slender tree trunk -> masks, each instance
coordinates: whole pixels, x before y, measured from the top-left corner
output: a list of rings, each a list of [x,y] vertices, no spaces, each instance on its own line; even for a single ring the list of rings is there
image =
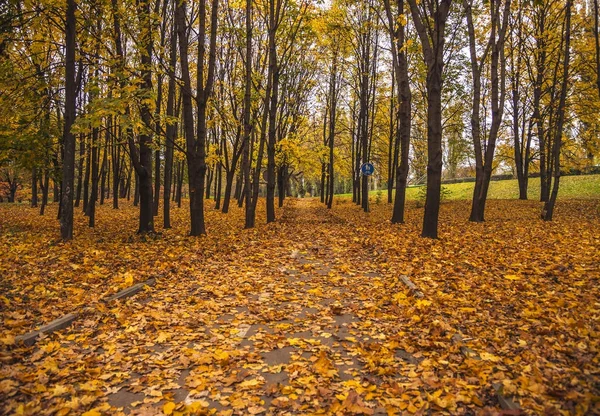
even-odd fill
[[[65,34],[66,43],[65,48],[65,102],[63,144],[64,153],[63,158],[62,183],[63,184],[62,205],[60,220],[61,237],[64,242],[73,239],[73,195],[75,164],[75,137],[71,130],[76,114],[75,58],[76,36],[76,5],[75,0],[67,0],[67,4]]]
[[[77,167],[78,172],[77,176],[78,176],[77,182],[76,193],[75,207],[79,207],[80,203],[82,190],[83,172],[83,167],[84,165],[86,152],[85,151],[85,139],[83,134],[79,134],[80,143],[79,152],[79,161]]]
[[[160,179],[161,151],[160,152],[161,145],[160,140],[160,136],[157,134],[155,138],[155,145],[156,147],[154,155],[154,189],[153,212],[153,216],[157,216],[159,211],[160,191],[161,180]],[[157,82],[157,91],[156,108],[155,112],[157,120],[156,123],[156,130],[157,132],[161,131],[160,115],[161,109],[163,90],[162,86],[163,80],[163,76],[159,74]]]
[[[111,155],[113,175],[112,177],[113,185],[113,209],[119,209],[119,196],[120,186],[123,182],[121,175],[121,169],[119,147],[116,142],[116,138],[111,140]],[[113,133],[116,133],[117,130],[116,125]]]
[[[186,17],[187,1],[179,2],[176,8],[176,21],[180,52],[181,69],[183,84],[182,92],[184,123],[186,142],[186,153],[188,168],[188,179],[190,194],[190,208],[191,226],[190,235],[195,236],[205,234],[204,211],[204,190],[207,166],[206,165],[206,113],[208,100],[212,92],[216,55],[216,42],[218,7],[218,0],[213,0],[211,4],[210,35],[209,56],[206,75],[206,82],[204,82],[206,35],[206,0],[201,0],[199,6],[199,27],[198,46],[196,98],[197,110],[196,137],[194,137],[194,123],[192,107],[191,86],[188,58],[188,45]]]
[[[177,124],[169,121],[166,127],[165,154],[164,183],[163,206],[163,227],[166,229],[171,228],[170,214],[171,192],[173,173],[174,151],[174,144],[177,131]],[[177,63],[177,34],[175,30],[175,25],[173,25],[170,42],[169,69],[173,72],[169,74],[168,85],[166,113],[167,117],[175,117],[175,94],[176,90],[175,75],[175,70]]]
[[[37,167],[33,167],[32,170],[32,178],[31,182],[32,190],[31,207],[37,207],[38,205],[38,195],[37,182],[38,180]]]
[[[107,119],[105,135],[105,141],[103,151],[103,155],[102,162],[100,170],[101,174],[100,183],[100,205],[103,205],[106,196],[107,172],[109,172],[108,163],[108,155],[107,155],[109,147],[110,133],[112,127],[111,125],[112,121],[109,116]]]
[[[419,6],[415,0],[408,0],[416,29],[422,44],[425,61],[427,65],[427,80],[426,84],[427,94],[427,140],[428,144],[427,149],[428,156],[427,173],[427,188],[422,236],[430,238],[438,238],[438,224],[441,184],[442,162],[442,112],[441,99],[443,83],[443,52],[446,22],[452,0],[422,0],[421,5],[425,2],[433,10],[433,5],[437,6],[428,30],[422,20]]]
[[[235,172],[232,165],[229,171],[226,172],[226,182],[223,200],[222,213],[228,213],[231,196],[233,185],[233,181],[235,176]]]
[[[552,159],[554,180],[551,194],[548,200],[544,205],[544,209],[542,213],[542,218],[546,221],[552,221],[559,188],[560,176],[560,157],[562,142],[563,129],[565,114],[566,100],[569,78],[570,45],[571,31],[571,14],[572,0],[567,0],[565,8],[565,19],[564,52],[562,68],[562,78],[560,96],[558,107],[556,111],[558,120],[557,121],[553,136],[553,140]]]
[[[387,189],[387,200],[388,204],[393,202],[393,186],[394,170],[396,161],[394,160],[395,132],[397,128],[395,102],[394,91],[396,82],[395,69],[392,69],[390,97],[390,108],[389,115],[390,119],[389,128],[388,153],[388,166]],[[392,47],[393,49],[395,39],[391,38]],[[389,30],[393,30],[393,28]]]
[[[328,197],[326,202],[328,210],[332,208],[334,189],[334,156],[335,134],[335,129],[337,118],[337,108],[338,92],[337,88],[338,68],[338,50],[336,46],[332,60],[332,66],[330,78],[330,88],[329,95],[330,107],[328,145],[329,149],[328,166]]]
[[[389,28],[393,63],[397,89],[398,109],[396,123],[396,144],[394,150],[394,162],[391,167],[395,169],[396,190],[392,218],[392,223],[404,223],[404,217],[406,194],[406,190],[409,166],[409,152],[411,121],[411,94],[408,71],[408,65],[405,47],[405,26],[400,23],[400,19],[393,17],[389,0],[385,0],[385,5]],[[404,15],[404,0],[396,0],[398,17]],[[400,163],[396,168],[398,157],[400,155]],[[396,29],[396,22],[399,23]]]
[[[249,206],[251,203],[251,179],[250,175],[251,169],[251,157],[250,150],[252,127],[250,123],[251,109],[252,58],[252,0],[246,0],[245,15],[246,42],[245,59],[244,96],[243,121],[244,124],[242,150],[243,154],[242,159],[242,168],[244,175],[244,194],[243,196],[246,208],[246,219],[248,218],[249,212]],[[221,186],[221,167],[219,164],[219,190]]]
[[[89,201],[88,200],[86,214],[89,218],[89,227],[94,227],[95,223],[95,214],[96,204],[98,197],[99,168],[99,160],[98,137],[99,133],[98,128],[94,128],[92,132],[91,151],[91,189]]]
[[[491,50],[490,70],[491,76],[491,125],[483,155],[481,150],[480,122],[481,83],[480,79],[481,69],[486,61],[485,53],[479,64],[476,52],[476,38],[472,15],[470,0],[464,0],[465,9],[468,25],[472,71],[474,85],[473,94],[472,132],[476,156],[476,181],[470,217],[470,221],[480,222],[484,221],[487,195],[492,172],[492,167],[497,137],[502,120],[505,97],[505,69],[504,48],[505,36],[508,25],[508,18],[510,10],[510,0],[505,0],[503,14],[500,13],[502,4],[501,0],[491,3],[490,12],[491,30],[486,51]]]
[[[43,179],[41,176],[40,181],[40,187],[42,190],[42,202],[40,208],[40,215],[43,216],[45,212],[45,209],[48,203],[49,181],[49,171],[46,169],[43,174]]]

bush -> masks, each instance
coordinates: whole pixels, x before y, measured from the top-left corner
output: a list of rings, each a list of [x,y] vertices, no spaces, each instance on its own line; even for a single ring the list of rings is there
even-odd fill
[[[418,192],[416,204],[418,208],[424,207],[426,199],[427,190],[427,186],[421,186]],[[452,193],[452,191],[446,187],[442,186],[440,192],[440,202],[442,203],[448,200]]]

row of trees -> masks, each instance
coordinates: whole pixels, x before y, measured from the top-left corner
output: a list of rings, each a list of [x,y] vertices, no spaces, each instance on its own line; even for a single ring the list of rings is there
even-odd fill
[[[138,232],[153,232],[162,197],[164,228],[170,227],[171,200],[180,199],[185,182],[189,191],[191,236],[205,234],[204,201],[212,195],[216,208],[228,213],[232,201],[245,209],[247,228],[253,227],[261,188],[266,196],[267,222],[275,221],[275,203],[281,205],[293,186],[298,191],[314,185],[329,208],[334,194],[350,182],[354,201],[369,211],[369,178],[360,174],[362,162],[375,162],[379,179],[387,183],[389,203],[395,194],[392,222],[404,222],[405,189],[410,180],[426,178],[427,192],[422,235],[436,238],[442,176],[476,176],[470,220],[483,222],[489,181],[494,171],[511,169],[518,178],[521,198],[527,198],[528,177],[532,171],[540,172],[545,219],[551,220],[562,166],[592,166],[600,150],[597,114],[600,102],[598,19],[597,0],[453,0],[335,0],[325,7],[307,0],[136,0],[90,0],[86,2],[39,0],[25,3],[10,0],[3,6],[0,27],[0,129],[0,158],[14,185],[18,168],[30,172],[33,204],[37,204],[38,185],[42,193],[42,213],[51,182],[60,198],[61,235],[72,239],[73,207],[82,203],[90,225],[94,227],[96,202],[110,195],[114,209],[131,192],[140,208]]]

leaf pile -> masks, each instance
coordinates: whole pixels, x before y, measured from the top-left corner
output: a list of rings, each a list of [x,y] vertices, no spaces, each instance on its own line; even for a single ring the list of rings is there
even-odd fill
[[[552,414],[599,413],[600,254],[598,201],[561,201],[555,223],[540,222],[538,204],[525,201],[489,201],[486,224],[467,223],[468,202],[454,202],[442,205],[440,241],[419,238],[422,209],[409,208],[405,225],[390,225],[390,207],[375,205],[368,216],[351,203],[337,203],[330,212],[313,200],[291,200],[278,214],[278,223],[243,231],[243,211],[234,208],[228,216],[207,209],[208,237],[186,238],[186,211],[175,210],[174,228],[154,237],[134,237],[135,207],[115,211],[100,206],[96,230],[85,229],[82,217],[74,243],[56,244],[56,225],[51,212],[45,219],[22,207],[0,206],[1,261],[0,413],[33,414],[263,414],[314,414],[495,413],[500,408],[493,384],[498,383],[526,412]],[[69,329],[41,338],[33,348],[12,345],[15,336],[77,308],[83,314]],[[157,285],[123,302],[103,303],[102,297],[150,277],[157,277]],[[425,296],[417,300],[398,278],[407,274]],[[459,333],[464,342],[454,342]]]

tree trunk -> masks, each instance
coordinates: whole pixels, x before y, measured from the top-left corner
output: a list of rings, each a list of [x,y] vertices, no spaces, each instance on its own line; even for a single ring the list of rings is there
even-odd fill
[[[62,180],[63,188],[61,203],[61,214],[60,219],[61,237],[64,242],[73,239],[73,195],[75,164],[75,148],[76,142],[75,137],[71,130],[76,114],[76,94],[75,71],[76,24],[76,5],[75,0],[67,0],[65,35],[66,42],[65,47],[65,100],[63,146],[64,151],[63,158]]]
[[[196,137],[194,135],[194,122],[191,91],[191,83],[188,59],[188,45],[186,17],[187,2],[183,1],[177,4],[175,17],[177,29],[180,51],[181,71],[183,83],[182,93],[183,105],[184,125],[186,141],[186,154],[188,169],[188,179],[190,195],[190,208],[191,226],[190,235],[195,236],[205,234],[204,213],[204,190],[206,175],[206,113],[208,100],[212,92],[216,55],[216,42],[218,7],[218,0],[212,0],[211,7],[210,40],[206,84],[204,80],[205,73],[206,13],[206,0],[201,0],[199,6],[199,20],[198,55],[196,72],[197,76],[196,90],[197,114]]]
[[[49,181],[49,171],[46,169],[44,172],[43,177],[40,178],[40,187],[42,191],[42,202],[40,208],[40,215],[43,216],[45,212],[45,209],[48,203]]]
[[[422,236],[429,238],[438,238],[438,224],[441,184],[442,162],[442,117],[441,98],[443,82],[443,52],[446,22],[452,0],[432,0],[422,1],[420,5],[427,3],[432,11],[437,5],[431,24],[433,30],[428,30],[422,21],[419,6],[415,0],[408,0],[416,29],[422,45],[425,61],[427,65],[427,80],[426,84],[427,94],[427,140],[428,144],[427,149],[428,156],[427,173],[427,187]]]
[[[544,209],[542,215],[544,221],[552,221],[559,188],[560,176],[560,158],[565,112],[566,100],[569,78],[570,45],[571,31],[571,14],[572,0],[567,0],[565,8],[565,18],[564,55],[562,67],[562,77],[560,97],[558,107],[556,111],[558,120],[557,121],[553,136],[552,160],[554,179],[551,194],[548,201],[544,205]]]
[[[178,125],[169,120],[166,127],[165,154],[164,181],[163,206],[163,227],[166,229],[171,228],[170,214],[171,192],[173,174],[174,152],[174,144]],[[173,73],[169,73],[166,112],[167,118],[176,116],[175,106],[176,81],[174,72],[177,64],[177,34],[173,23],[170,42],[169,68]]]
[[[31,207],[37,207],[38,205],[38,193],[37,184],[38,178],[37,171],[37,167],[33,167],[32,170],[32,180],[31,182],[32,190]]]
[[[411,94],[408,71],[408,65],[405,47],[405,26],[401,24],[395,29],[395,22],[400,23],[400,18],[393,18],[389,0],[385,0],[385,5],[389,28],[394,71],[397,81],[396,86],[397,90],[398,110],[396,123],[396,144],[394,148],[394,162],[391,167],[395,169],[396,190],[392,218],[392,223],[404,223],[404,217],[407,181],[409,168],[409,152],[411,121]],[[396,0],[398,17],[404,15],[404,0]],[[399,164],[396,168],[398,156],[400,156]]]
[[[337,102],[339,93],[337,89],[338,67],[338,50],[337,47],[334,51],[332,62],[332,67],[330,77],[330,86],[329,97],[330,107],[328,145],[329,149],[328,166],[328,197],[326,202],[328,210],[332,208],[334,188],[334,157],[335,135],[335,129],[337,117]]]
[[[231,167],[230,170],[226,172],[226,181],[225,190],[223,198],[223,202],[222,211],[224,213],[228,213],[232,190],[233,186],[233,181],[235,176],[235,172]]]
[[[91,153],[91,191],[89,200],[87,204],[87,209],[86,214],[89,218],[89,227],[94,227],[95,223],[95,214],[96,204],[98,197],[99,169],[99,159],[98,138],[99,132],[97,127],[92,130]]]
[[[85,159],[86,152],[85,149],[85,137],[83,134],[79,134],[80,143],[79,154],[79,162],[77,167],[78,173],[77,185],[76,190],[76,194],[75,207],[79,207],[81,198],[82,188],[83,174],[83,170]]]
[[[483,222],[485,218],[485,208],[492,171],[492,166],[497,138],[503,115],[505,96],[505,68],[504,49],[505,35],[508,24],[508,18],[510,11],[510,0],[505,0],[502,21],[500,11],[502,2],[499,0],[491,5],[490,12],[491,29],[486,51],[491,50],[490,70],[491,76],[491,125],[484,153],[482,154],[480,133],[481,69],[486,61],[485,53],[479,64],[476,52],[476,38],[471,7],[469,0],[463,0],[468,24],[472,73],[474,85],[473,92],[473,112],[471,118],[473,139],[476,155],[476,182],[472,202],[470,221]]]

